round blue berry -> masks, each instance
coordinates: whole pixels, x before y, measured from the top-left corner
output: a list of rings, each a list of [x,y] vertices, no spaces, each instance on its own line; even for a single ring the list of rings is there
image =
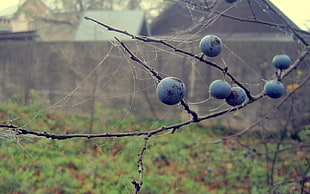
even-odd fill
[[[227,105],[228,104],[232,106],[236,106],[241,104],[245,101],[246,97],[246,93],[245,93],[244,89],[243,89],[240,87],[233,87],[232,86],[231,91],[230,95],[226,98]]]
[[[204,37],[201,40],[199,45],[200,49],[203,53],[205,55],[209,57],[215,57],[219,55],[221,53],[222,49],[222,42],[220,38],[214,35],[208,35]]]
[[[179,79],[174,77],[166,77],[160,81],[156,89],[156,92],[157,96],[160,100],[162,102],[168,105],[174,105],[178,103],[182,100],[185,95],[186,91],[185,85],[182,80]]]
[[[285,69],[289,68],[290,64],[291,64],[291,60],[289,56],[285,55],[276,55],[275,57],[274,55],[272,62],[275,67],[275,68],[280,69]]]
[[[271,98],[279,98],[284,94],[285,90],[284,86],[283,85],[280,81],[273,80],[266,82],[266,84],[264,86],[264,90],[265,94]]]
[[[231,88],[230,84],[225,81],[221,80],[214,80],[210,85],[210,86],[209,90],[212,96],[218,99],[223,99],[227,98],[230,94],[231,92]]]

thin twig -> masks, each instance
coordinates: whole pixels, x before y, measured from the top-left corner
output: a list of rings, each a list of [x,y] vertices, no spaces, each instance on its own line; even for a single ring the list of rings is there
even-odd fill
[[[292,26],[288,27],[287,22],[285,22],[286,24],[287,25],[283,24],[274,23],[257,19],[255,13],[254,15],[252,11],[253,17],[253,19],[243,18],[231,15],[224,12],[219,11],[215,10],[212,10],[212,12],[223,17],[227,18],[241,22],[250,23],[255,23],[264,25],[272,27],[291,29],[292,30],[296,33],[296,32],[301,33],[305,35],[310,36],[310,32],[308,32],[299,28]],[[205,12],[210,10],[209,9],[209,8],[193,2],[194,1],[188,1],[185,3],[189,4],[196,9],[198,9]],[[249,4],[251,0],[248,0],[248,2]],[[279,15],[277,12],[275,13],[278,15]],[[179,1],[175,1],[173,2],[177,2]],[[274,10],[273,10],[274,12],[276,11]]]
[[[152,68],[141,60],[132,52],[130,50],[125,44],[125,43],[121,41],[116,37],[114,37],[120,44],[124,49],[130,56],[131,59],[141,65],[151,73],[157,80],[158,81],[162,80],[162,78],[157,71]],[[188,104],[182,99],[181,102],[181,104],[187,112],[187,113],[192,115],[194,121],[198,120],[198,115],[195,111],[191,110]]]
[[[140,190],[143,183],[143,173],[144,169],[143,164],[143,156],[147,148],[147,143],[149,139],[152,135],[151,133],[147,135],[144,139],[144,143],[141,150],[138,155],[138,159],[137,163],[138,169],[139,180],[138,181],[134,180],[133,179],[132,183],[135,187],[135,189],[134,194],[137,194]]]
[[[299,145],[290,146],[292,147],[287,147],[282,149],[269,151],[268,154],[277,152],[281,153],[279,152],[284,152],[297,149],[301,149],[305,148],[306,149],[310,149],[310,145],[308,144],[297,144]]]
[[[280,132],[279,139],[276,143],[276,147],[274,152],[273,153],[271,160],[271,166],[269,172],[270,170],[270,177],[268,178],[269,182],[267,182],[271,185],[275,184],[274,183],[274,178],[275,170],[274,170],[277,163],[280,147],[283,143],[285,136],[287,133],[287,128],[290,120],[288,119],[292,117],[293,107],[292,103],[291,105],[286,118],[287,118],[285,123],[282,127],[281,131]],[[268,164],[268,161],[265,162]],[[266,153],[267,155],[269,154],[267,153]]]
[[[277,162],[279,152],[278,151],[280,148],[280,146],[282,142],[277,142],[276,145],[276,149],[274,153],[272,158],[270,170],[267,170],[271,173],[269,174],[270,176],[268,180],[270,181],[268,183],[271,185],[275,184],[274,183],[274,175],[275,171],[274,173],[275,166]],[[282,141],[283,141],[283,139],[279,140]],[[268,163],[268,161],[265,162]]]
[[[294,64],[291,64],[289,68],[281,73],[281,75],[280,80],[284,79],[287,75],[289,75],[292,71],[296,69],[299,64],[304,60],[304,58],[310,54],[310,50],[309,48],[305,48],[301,53],[297,59],[292,63]]]
[[[149,132],[137,132],[119,133],[112,133],[94,134],[71,134],[63,135],[51,134],[47,132],[39,132],[31,131],[26,129],[20,128],[13,128],[14,132],[15,130],[18,135],[27,135],[25,134],[34,135],[40,137],[50,138],[51,139],[62,140],[74,138],[85,138],[89,139],[96,138],[118,137],[119,137],[140,136],[149,134],[147,133]]]
[[[114,37],[117,41],[130,56],[131,59],[136,62],[143,66],[143,67],[149,71],[152,75],[153,76],[158,80],[156,81],[159,81],[163,79],[159,74],[157,71],[150,67],[136,56],[125,44],[116,37]]]
[[[252,14],[254,20],[258,19],[256,17],[256,15],[254,11],[251,3],[251,0],[249,0],[247,1]]]
[[[284,185],[294,183],[309,182],[310,182],[310,176],[305,176],[299,179],[289,180],[287,180],[280,182],[277,183],[272,186],[272,193],[274,193],[274,191],[282,185]]]
[[[281,19],[286,25],[293,33],[306,47],[309,46],[309,43],[302,37],[296,32],[295,28],[288,23],[282,16],[282,15],[277,12],[277,11],[273,9],[269,1],[267,0],[263,0],[266,5],[268,5],[269,9],[270,9],[281,18]]]

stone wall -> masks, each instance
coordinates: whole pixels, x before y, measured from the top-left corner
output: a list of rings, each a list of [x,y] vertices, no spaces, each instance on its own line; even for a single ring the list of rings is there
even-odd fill
[[[90,115],[94,102],[97,102],[96,108],[105,115],[104,119],[134,117],[154,117],[160,119],[179,119],[187,117],[180,106],[168,106],[161,104],[155,95],[156,82],[148,72],[129,58],[128,54],[115,43],[105,42],[0,42],[0,102],[4,103],[15,94],[20,95],[20,103],[25,105],[30,103],[30,91],[36,91],[45,108],[52,111],[65,111],[73,114]],[[160,72],[163,77],[170,75],[183,79],[187,87],[186,102],[193,103],[192,107],[202,115],[228,107],[223,101],[209,98],[208,87],[212,80],[223,78],[222,73],[207,65],[175,52],[159,44],[154,44],[132,41],[126,43],[135,54],[153,68]],[[295,60],[302,48],[296,43],[290,42],[252,41],[224,41],[226,47],[218,58],[210,59],[221,65],[226,64],[230,72],[249,89],[255,95],[262,91],[265,80],[271,79],[276,71],[271,64],[272,57],[276,54],[285,53]],[[214,124],[220,122],[226,126],[241,128],[254,121],[280,101],[265,97],[257,103],[252,104],[245,109],[204,122]],[[287,113],[293,105],[296,121],[300,125],[307,125],[310,110],[309,106],[303,106],[309,104],[309,93],[309,83],[295,96],[286,102],[278,113],[274,115],[277,125],[287,119]],[[284,84],[298,83],[304,76],[309,74],[309,58],[301,66],[301,67],[284,80]],[[182,49],[199,54],[198,42],[187,43],[177,43],[172,43]]]

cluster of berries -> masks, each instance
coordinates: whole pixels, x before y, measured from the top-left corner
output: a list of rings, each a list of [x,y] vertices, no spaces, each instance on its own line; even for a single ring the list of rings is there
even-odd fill
[[[156,93],[158,98],[164,103],[168,105],[173,105],[177,104],[182,100],[185,95],[186,91],[185,85],[181,79],[174,77],[166,77],[160,81],[156,89]],[[247,95],[244,89],[238,86],[232,87],[229,83],[224,80],[215,80],[210,84],[209,91],[211,95],[215,98],[220,99],[226,99],[227,104],[233,106],[241,105],[246,99]],[[205,56],[212,57],[216,57],[221,53],[223,46],[222,42],[220,38],[214,35],[207,35],[200,40],[199,47],[200,49]],[[264,91],[266,95],[272,98],[277,98],[281,97],[285,93],[285,89],[283,85],[279,80],[279,76],[277,76],[277,80],[271,80],[265,83],[264,87]],[[286,55],[277,55],[273,58],[272,62],[275,68],[279,69],[281,73],[281,71],[290,67],[291,61],[290,57]]]

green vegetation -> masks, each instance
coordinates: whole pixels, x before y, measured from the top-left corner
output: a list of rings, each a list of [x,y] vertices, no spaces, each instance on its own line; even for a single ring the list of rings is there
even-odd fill
[[[144,166],[143,183],[141,193],[224,193],[269,193],[273,187],[275,192],[284,193],[299,193],[302,184],[298,181],[306,171],[309,164],[309,152],[306,148],[295,149],[296,141],[287,137],[279,143],[276,133],[272,135],[259,132],[217,144],[201,144],[201,142],[211,141],[232,133],[232,131],[220,127],[212,128],[207,128],[200,124],[185,127],[178,130],[173,134],[163,134],[151,137],[147,145],[147,149],[143,159]],[[17,136],[6,129],[0,129],[0,193],[116,193],[131,193],[133,189],[132,180],[138,177],[138,170],[136,164],[137,156],[143,144],[143,136],[139,137],[113,138],[54,140],[29,136]],[[39,108],[31,107],[19,107],[14,102],[10,102],[6,105],[0,105],[0,117],[11,119],[11,123],[32,130],[59,134],[74,133],[88,133],[89,119],[70,115],[46,112]],[[177,122],[173,121],[167,122],[150,119],[136,120],[129,119],[109,121],[101,124],[101,128],[96,128],[95,132],[143,131],[156,128]],[[309,131],[305,130],[299,136],[305,143],[309,144]],[[304,189],[310,188],[310,182],[304,182]],[[287,180],[288,184],[279,184]]]

